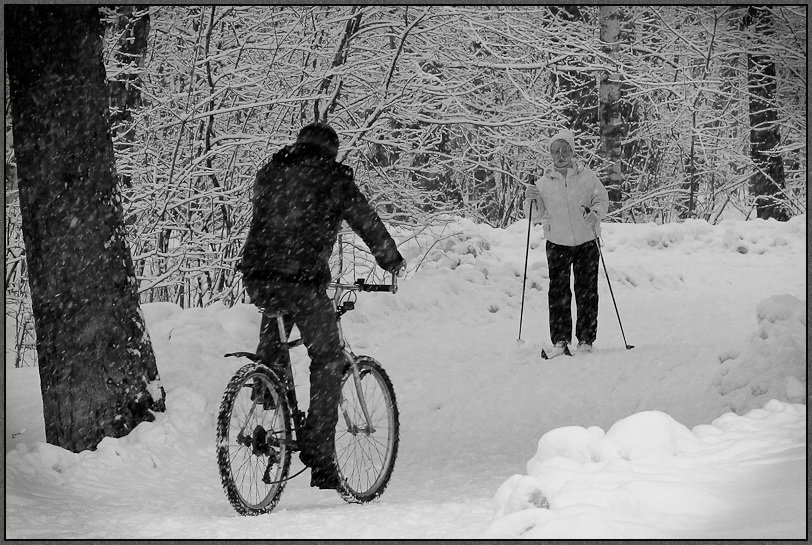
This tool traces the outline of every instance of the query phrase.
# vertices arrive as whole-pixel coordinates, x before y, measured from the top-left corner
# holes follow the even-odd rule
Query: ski
[[[548,355],[546,351],[542,348],[541,355],[542,359],[548,360],[563,355],[572,356],[568,346],[565,346],[563,351],[557,353],[552,355]]]

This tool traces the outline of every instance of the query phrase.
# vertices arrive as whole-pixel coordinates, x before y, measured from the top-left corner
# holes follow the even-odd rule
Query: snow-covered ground
[[[532,230],[522,337],[517,341],[527,226],[523,221],[501,230],[459,219],[440,232],[400,238],[411,270],[397,294],[363,294],[343,324],[355,351],[375,356],[393,377],[401,416],[400,453],[391,485],[379,500],[369,505],[346,505],[336,493],[309,489],[306,474],[291,481],[274,513],[255,518],[236,516],[221,489],[214,451],[216,413],[225,384],[241,363],[222,359],[223,352],[255,349],[259,317],[252,305],[183,310],[169,304],[148,304],[144,310],[167,395],[168,411],[121,439],[105,439],[97,450],[75,454],[45,443],[36,368],[6,368],[6,538],[36,539],[206,538],[210,539],[533,538],[805,539],[806,535],[806,217],[787,222],[727,220],[715,227],[701,221],[664,225],[605,224],[603,251],[628,342],[636,348],[625,350],[603,269],[600,278],[600,320],[595,352],[543,361],[537,356],[548,336],[546,305],[547,270],[541,226]],[[297,376],[306,400],[306,353],[294,353]]]

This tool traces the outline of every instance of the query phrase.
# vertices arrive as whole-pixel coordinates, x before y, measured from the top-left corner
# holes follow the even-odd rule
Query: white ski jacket
[[[529,198],[525,200],[524,209],[525,218],[529,216],[530,203],[535,202],[532,212],[532,223],[543,223],[545,238],[553,243],[568,246],[576,246],[595,239],[595,234],[584,218],[583,205],[595,211],[601,221],[608,213],[608,193],[596,175],[585,165],[573,159],[573,168],[569,168],[565,177],[552,167],[545,168],[542,176],[534,182],[540,193],[540,198]],[[600,225],[597,226],[597,235],[600,236]]]

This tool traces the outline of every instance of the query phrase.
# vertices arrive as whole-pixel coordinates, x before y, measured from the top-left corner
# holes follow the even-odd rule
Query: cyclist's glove
[[[401,259],[396,265],[391,268],[389,272],[401,278],[405,273],[407,263],[405,259],[401,258]]]

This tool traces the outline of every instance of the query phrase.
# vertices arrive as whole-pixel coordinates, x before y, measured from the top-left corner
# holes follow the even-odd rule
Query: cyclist
[[[301,129],[294,144],[281,148],[256,175],[253,191],[253,213],[241,264],[246,290],[253,303],[269,311],[285,311],[285,323],[289,333],[294,324],[298,327],[310,358],[310,405],[304,429],[300,435],[300,459],[311,471],[311,486],[324,489],[336,489],[340,484],[334,457],[334,444],[341,376],[344,364],[334,310],[326,291],[330,278],[329,259],[343,219],[362,238],[382,268],[397,275],[405,268],[405,261],[378,215],[354,183],[352,168],[336,162],[339,142],[336,132],[326,123],[313,123]],[[285,365],[288,354],[281,348],[277,323],[263,315],[257,352],[264,362],[274,365]]]

